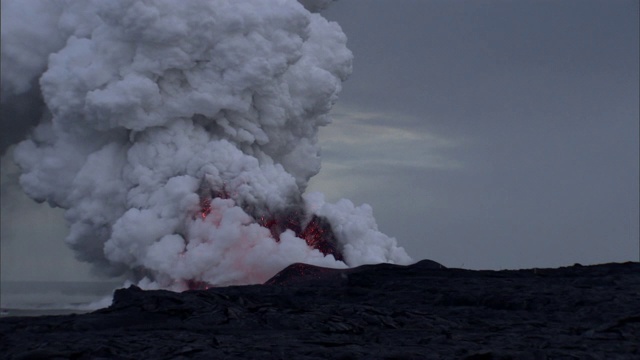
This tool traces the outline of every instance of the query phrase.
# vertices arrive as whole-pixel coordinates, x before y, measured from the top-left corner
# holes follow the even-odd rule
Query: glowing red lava
[[[202,218],[204,219],[211,211],[211,199],[207,198],[208,199],[203,199],[201,196],[200,201],[200,213]]]
[[[229,198],[229,195],[224,187],[221,191],[216,191],[208,189],[205,182],[203,180],[198,191],[199,196],[200,216],[204,219],[209,215],[212,210],[211,203],[212,199],[216,198],[227,199]]]
[[[293,206],[291,210],[276,214],[272,214],[262,215],[254,215],[257,211],[255,207],[245,205],[244,210],[255,218],[257,223],[264,227],[269,229],[272,237],[276,242],[280,242],[280,236],[284,231],[289,230],[293,231],[297,237],[304,239],[308,246],[318,250],[325,255],[331,255],[337,260],[344,261],[344,258],[338,246],[338,243],[330,224],[325,218],[317,215],[312,215],[309,221],[305,224],[304,219],[309,218],[304,213],[301,207]],[[228,199],[229,197],[226,191],[212,191],[200,191],[200,209],[199,213],[203,220],[211,213],[212,209],[211,203],[214,198]],[[192,280],[188,280],[186,284],[190,290],[200,290],[207,289],[212,286],[205,282]]]
[[[344,258],[338,248],[338,244],[330,224],[325,218],[315,215],[313,215],[310,221],[302,232],[297,236],[304,239],[310,247],[317,249],[325,255],[333,255],[336,260],[344,261]]]
[[[328,221],[324,218],[313,214],[310,220],[303,229],[303,220],[305,217],[301,210],[293,210],[282,214],[266,216],[260,216],[258,221],[260,225],[269,229],[275,241],[279,242],[280,234],[286,230],[291,230],[295,233],[297,237],[304,239],[309,246],[320,251],[325,255],[333,255],[336,260],[344,260],[342,255],[338,248],[337,240]]]
[[[187,280],[186,284],[189,290],[206,290],[213,286],[203,281]]]

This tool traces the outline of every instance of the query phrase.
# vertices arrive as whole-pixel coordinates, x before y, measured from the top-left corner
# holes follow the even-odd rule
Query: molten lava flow
[[[200,201],[200,212],[202,219],[206,218],[206,217],[211,211],[211,199],[209,198],[203,199],[201,196]]]
[[[279,242],[279,235],[281,232],[277,231],[280,227],[278,223],[274,218],[265,216],[264,215],[259,217],[259,221],[258,222],[261,226],[269,229],[273,238],[278,242]]]
[[[325,218],[314,215],[304,228],[302,226],[305,217],[301,210],[291,210],[287,213],[278,215],[264,216],[260,216],[260,225],[269,229],[275,241],[279,242],[280,234],[286,230],[290,230],[294,232],[297,237],[304,239],[308,246],[318,250],[325,255],[333,255],[336,260],[344,261],[343,257],[338,248],[338,244],[330,224]]]
[[[261,215],[255,215],[257,211],[255,207],[245,206],[243,209],[249,214],[253,216],[257,223],[270,230],[271,236],[276,242],[280,242],[280,234],[287,230],[293,231],[298,238],[304,239],[308,246],[318,250],[326,256],[331,254],[337,261],[344,261],[344,258],[338,247],[338,243],[330,224],[325,218],[314,214],[303,229],[304,220],[306,217],[301,207],[293,207],[287,211],[275,214]],[[204,220],[211,211],[211,201],[215,198],[221,198],[226,199],[230,197],[224,189],[221,191],[205,191],[201,189],[200,193],[200,214]]]
[[[211,285],[203,281],[188,280],[186,283],[188,289],[191,290],[205,290],[210,289]]]
[[[344,258],[338,248],[337,239],[336,239],[330,224],[325,218],[314,215],[306,227],[298,236],[299,237],[304,239],[310,247],[317,249],[325,255],[333,255],[336,260],[344,261]]]
[[[221,191],[215,191],[209,187],[205,180],[203,179],[198,190],[200,210],[200,216],[204,219],[210,214],[212,209],[211,204],[212,199],[217,198],[225,199],[229,199],[230,197],[224,186],[223,186]]]

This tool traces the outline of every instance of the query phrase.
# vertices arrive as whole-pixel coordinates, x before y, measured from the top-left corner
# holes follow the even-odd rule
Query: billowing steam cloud
[[[290,0],[250,1],[200,0],[178,1],[2,0],[2,104],[26,98],[32,101],[31,111],[4,112],[2,121],[24,125],[35,114],[42,119],[29,138],[18,145],[13,156],[22,170],[21,185],[31,198],[64,208],[70,231],[66,240],[81,259],[113,274],[127,273],[142,285],[180,290],[196,284],[242,284],[263,282],[290,263],[304,262],[333,268],[381,262],[407,263],[411,260],[395,240],[379,232],[369,206],[356,207],[348,200],[327,204],[320,193],[304,194],[309,179],[320,170],[317,128],[330,122],[328,114],[351,70],[352,56],[340,27],[313,12],[327,6],[331,1],[298,1]]]

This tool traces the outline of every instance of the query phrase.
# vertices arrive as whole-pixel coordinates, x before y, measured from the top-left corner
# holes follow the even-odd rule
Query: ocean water
[[[50,281],[2,281],[0,285],[0,316],[31,316],[54,315],[77,313],[85,313],[109,306],[111,304],[113,291],[122,286],[122,282],[72,282]]]

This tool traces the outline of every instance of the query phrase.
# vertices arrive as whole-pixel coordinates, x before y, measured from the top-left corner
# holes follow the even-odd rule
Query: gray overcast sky
[[[400,0],[372,0],[365,2],[338,0],[324,15],[342,25],[355,56],[354,73],[346,83],[335,111],[335,124],[326,130],[323,170],[316,183],[317,187],[373,206],[381,230],[397,238],[415,258],[431,258],[446,265],[476,268],[508,268],[638,260],[638,173],[639,103],[638,2],[621,0],[500,1]]]
[[[346,82],[334,112],[334,124],[322,130],[323,170],[312,182],[312,189],[323,191],[331,201],[343,197],[373,206],[380,230],[397,238],[414,259],[430,258],[450,267],[499,269],[638,260],[639,252],[639,141],[639,59],[638,0],[609,0],[487,1],[479,0],[340,0],[323,14],[341,25],[349,40],[348,45],[355,55],[353,76]],[[12,181],[7,158],[3,159],[2,209],[2,279],[84,279],[88,267],[77,265],[63,243],[64,227],[60,224],[61,212],[33,207],[8,189]]]

